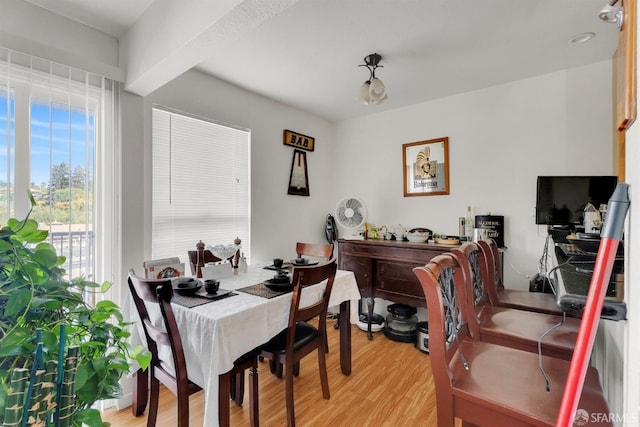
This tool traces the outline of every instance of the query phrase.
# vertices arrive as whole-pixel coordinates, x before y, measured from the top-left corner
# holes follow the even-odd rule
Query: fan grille
[[[347,228],[356,228],[360,226],[364,223],[366,216],[366,209],[364,205],[360,200],[353,198],[346,198],[339,202],[336,208],[336,220],[343,226]]]

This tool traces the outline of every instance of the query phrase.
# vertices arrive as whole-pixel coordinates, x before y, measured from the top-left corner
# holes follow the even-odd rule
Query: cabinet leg
[[[368,311],[367,328],[367,336],[369,340],[373,340],[372,329],[372,321],[374,309],[374,304],[375,302],[373,297],[368,297],[370,298],[367,298]]]

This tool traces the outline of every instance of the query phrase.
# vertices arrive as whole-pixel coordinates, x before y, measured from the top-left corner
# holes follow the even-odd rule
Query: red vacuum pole
[[[590,356],[594,341],[607,287],[615,259],[618,245],[623,236],[624,220],[629,207],[628,184],[619,183],[609,201],[607,212],[601,235],[601,239],[589,288],[588,294],[579,329],[575,348],[573,354],[556,425],[556,427],[571,427],[573,422],[582,390]]]

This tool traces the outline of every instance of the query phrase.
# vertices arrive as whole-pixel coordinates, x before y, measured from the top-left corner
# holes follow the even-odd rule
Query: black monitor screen
[[[607,203],[617,184],[617,176],[539,176],[537,180],[536,219],[536,224],[563,225],[583,224],[583,212],[587,203],[591,203],[597,210],[601,203]]]

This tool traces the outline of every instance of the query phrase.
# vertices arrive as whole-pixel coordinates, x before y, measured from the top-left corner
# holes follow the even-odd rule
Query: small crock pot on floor
[[[411,343],[415,343],[416,337],[416,325],[418,322],[416,315],[416,308],[401,304],[392,304],[387,307],[388,314],[386,319],[386,323],[383,332],[385,336],[395,341]]]
[[[421,351],[428,354],[429,352],[429,342],[428,325],[428,321],[417,322],[416,329],[416,341],[415,346]]]

